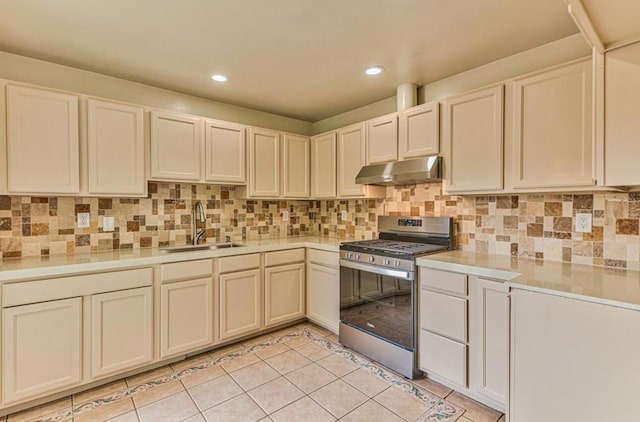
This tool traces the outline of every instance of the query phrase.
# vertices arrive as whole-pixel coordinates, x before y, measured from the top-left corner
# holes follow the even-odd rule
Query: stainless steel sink
[[[229,242],[229,243],[208,244],[196,245],[185,245],[181,246],[163,247],[158,249],[161,251],[167,253],[190,252],[196,251],[207,250],[225,249],[230,248],[241,247],[248,246],[244,244],[236,243]]]

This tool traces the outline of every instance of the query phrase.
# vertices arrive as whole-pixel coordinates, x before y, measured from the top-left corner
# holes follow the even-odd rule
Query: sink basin
[[[205,250],[211,250],[231,248],[247,246],[245,244],[235,243],[220,243],[218,244],[187,245],[180,246],[164,247],[158,249],[163,252],[168,253],[189,252]]]

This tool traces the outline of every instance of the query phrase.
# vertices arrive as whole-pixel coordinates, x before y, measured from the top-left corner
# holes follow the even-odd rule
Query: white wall
[[[88,71],[4,52],[0,52],[0,78],[28,83],[133,103],[151,107],[218,119],[306,135],[312,134],[313,127],[311,122],[286,117],[227,104],[160,88]]]

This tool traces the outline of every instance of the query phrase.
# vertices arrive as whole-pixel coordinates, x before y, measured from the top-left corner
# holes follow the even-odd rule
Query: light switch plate
[[[80,228],[86,228],[90,227],[90,213],[78,213],[77,216],[77,227]]]
[[[288,221],[289,219],[289,212],[285,210],[285,211],[282,212],[282,217],[283,221]]]
[[[115,223],[114,221],[114,217],[104,217],[103,222],[103,231],[106,232],[113,232],[114,230]]]
[[[592,230],[592,213],[576,213],[575,226],[576,226],[575,231],[581,233],[590,233]]]
[[[348,213],[347,210],[342,210],[341,213],[341,219],[344,221],[346,221],[348,217]]]

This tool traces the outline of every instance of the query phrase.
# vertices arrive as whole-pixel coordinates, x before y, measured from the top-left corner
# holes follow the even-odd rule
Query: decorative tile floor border
[[[312,329],[301,328],[296,331],[257,343],[243,349],[218,357],[213,357],[209,360],[193,366],[110,394],[100,398],[90,400],[73,407],[69,410],[54,412],[29,421],[32,422],[63,422],[85,413],[126,398],[130,398],[139,393],[151,390],[159,386],[172,381],[181,380],[204,370],[252,353],[263,350],[271,346],[284,343],[297,338],[303,337],[308,339],[315,344],[325,348],[360,367],[420,400],[430,409],[418,418],[418,422],[453,422],[463,415],[464,410],[453,405],[441,398],[416,387],[413,383],[392,373],[387,369],[379,366],[363,358],[349,350],[315,333]]]

